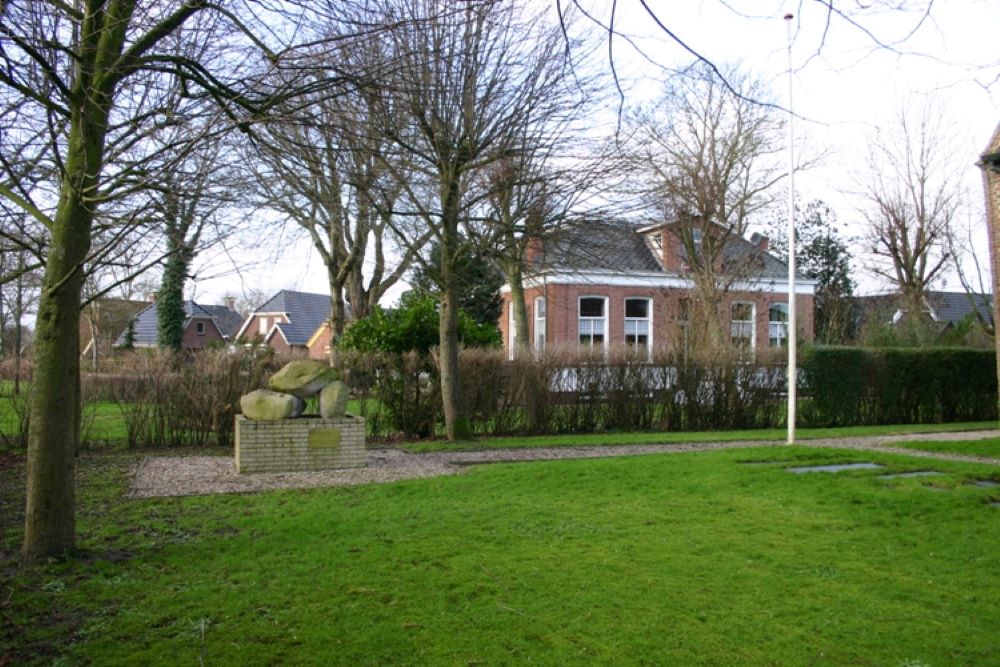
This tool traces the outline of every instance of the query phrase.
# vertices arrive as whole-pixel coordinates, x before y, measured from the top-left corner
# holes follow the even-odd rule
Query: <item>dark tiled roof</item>
[[[243,316],[223,305],[201,305],[201,309],[208,312],[212,318],[213,317],[223,336],[227,339],[233,338],[242,326],[244,320]]]
[[[592,221],[567,228],[546,244],[544,262],[548,267],[556,269],[585,271],[592,270],[611,270],[619,272],[653,272],[662,271],[659,263],[653,255],[641,234],[637,233],[637,227],[628,223]]]
[[[242,322],[242,318],[236,313],[223,306],[208,305],[204,306],[191,301],[184,301],[184,310],[186,319],[185,326],[192,318],[213,319],[225,337],[230,337],[235,330],[228,333],[223,327],[223,323],[219,316],[224,316],[227,321],[227,326],[232,327],[233,316],[235,316],[237,331]],[[142,310],[133,318],[134,325],[133,334],[134,344],[140,346],[154,346],[158,344],[158,315],[157,304],[153,303]],[[127,332],[126,328],[118,337],[115,342],[116,346],[124,345]]]
[[[546,244],[544,262],[550,269],[579,271],[598,270],[614,271],[618,273],[643,272],[664,272],[663,268],[640,232],[641,228],[629,223],[592,221],[568,228]],[[787,279],[788,268],[786,264],[742,237],[732,235],[724,252],[724,260],[728,263],[744,266],[748,262],[754,262],[753,277],[777,280]]]
[[[256,309],[257,313],[286,313],[290,322],[277,324],[282,334],[290,345],[305,345],[318,328],[330,318],[331,301],[329,295],[282,290]]]
[[[956,324],[978,311],[988,322],[992,314],[992,296],[987,294],[969,294],[965,292],[950,292],[930,291],[928,295],[928,303],[933,309],[939,321]]]

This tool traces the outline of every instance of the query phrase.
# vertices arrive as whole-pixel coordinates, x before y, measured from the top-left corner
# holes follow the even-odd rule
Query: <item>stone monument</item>
[[[270,378],[268,390],[257,390],[243,396],[240,401],[242,414],[236,416],[235,463],[238,473],[271,472],[291,472],[363,467],[368,463],[365,448],[365,423],[364,418],[346,413],[348,390],[338,370],[318,361],[302,359],[290,362]],[[319,415],[303,415],[306,399],[318,394]]]

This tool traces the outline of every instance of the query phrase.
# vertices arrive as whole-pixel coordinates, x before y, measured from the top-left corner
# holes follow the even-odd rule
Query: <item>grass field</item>
[[[972,479],[1000,478],[998,467],[933,461],[941,477],[878,479],[882,473],[928,469],[928,461],[896,456],[791,447],[477,467],[462,476],[363,487],[178,499],[126,500],[127,466],[135,454],[85,453],[80,461],[80,554],[73,560],[17,569],[12,555],[19,541],[22,466],[16,461],[0,469],[0,522],[4,550],[0,663],[129,665],[416,664],[995,665],[1000,648],[1000,509],[991,505],[1000,492],[968,484]],[[849,461],[883,462],[885,471],[793,475],[783,470],[788,464]]]
[[[734,431],[622,433],[615,432],[510,438],[487,438],[471,441],[449,442],[441,439],[408,443],[403,445],[408,451],[417,452],[543,447],[623,445],[748,441],[786,441],[787,429],[757,429]],[[997,423],[991,421],[943,424],[889,425],[832,428],[801,428],[796,431],[797,440],[852,437],[954,431],[967,431],[997,428]]]

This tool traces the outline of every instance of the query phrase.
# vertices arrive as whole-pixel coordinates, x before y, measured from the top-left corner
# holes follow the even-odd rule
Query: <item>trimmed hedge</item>
[[[963,421],[997,420],[997,388],[996,355],[993,350],[961,348],[890,348],[812,347],[805,351],[802,362],[804,392],[812,399],[803,406],[803,421],[815,426],[835,426],[913,423],[941,423]]]

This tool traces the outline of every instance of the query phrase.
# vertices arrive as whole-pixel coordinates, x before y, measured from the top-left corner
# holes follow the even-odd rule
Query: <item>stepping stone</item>
[[[884,468],[884,465],[867,462],[861,463],[834,464],[828,465],[786,468],[787,471],[798,474],[817,472],[827,472],[834,473],[849,470],[876,469]]]
[[[915,472],[898,473],[894,474],[882,475],[877,478],[881,479],[908,478],[918,477],[937,476],[945,474],[945,473],[938,471],[913,471]]]
[[[983,488],[991,488],[1000,487],[1000,482],[992,480],[975,480],[971,482],[975,486]]]

